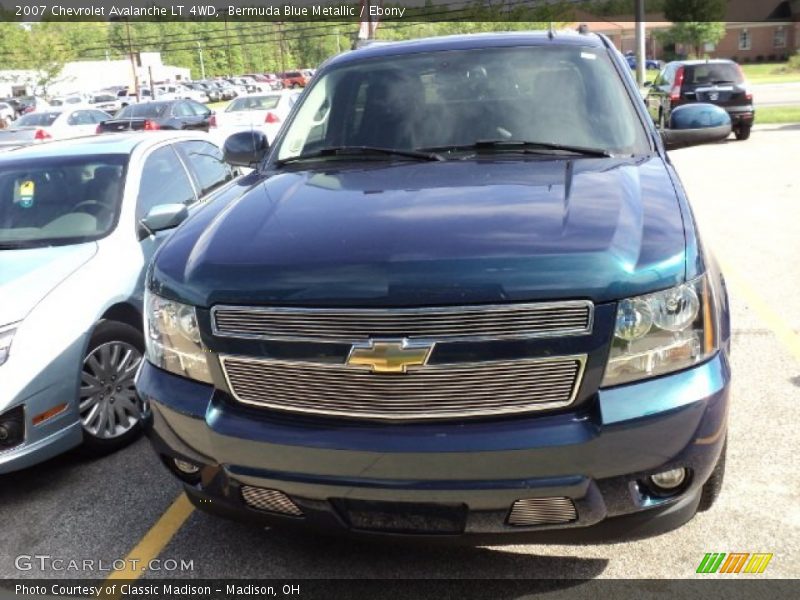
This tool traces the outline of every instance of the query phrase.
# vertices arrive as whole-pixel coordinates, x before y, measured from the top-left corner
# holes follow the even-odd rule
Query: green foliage
[[[677,24],[681,22],[718,22],[724,19],[728,0],[664,0],[664,15],[666,19]]]
[[[703,22],[680,22],[674,23],[666,33],[665,37],[672,42],[685,44],[691,47],[693,52],[693,56],[700,59],[704,54],[704,45],[708,43],[717,44],[725,35],[726,31],[725,24],[721,22]]]
[[[4,69],[32,69],[40,74],[38,85],[45,88],[54,83],[65,61],[78,59],[95,60],[128,58],[130,52],[161,52],[163,63],[190,69],[193,79],[201,76],[200,51],[206,77],[282,71],[294,68],[315,67],[329,57],[351,48],[358,30],[358,22],[310,21],[273,22],[263,21],[131,21],[99,22],[48,22],[22,25],[8,21],[0,23],[0,63]],[[565,8],[569,3],[549,3],[532,7],[528,5],[516,6],[500,2],[490,6],[476,0],[471,4],[459,5],[458,21],[436,22],[422,18],[442,14],[442,7],[431,4],[412,9],[420,20],[415,21],[407,10],[404,20],[382,20],[376,34],[376,38],[390,40],[489,31],[539,29],[568,20]],[[510,20],[502,21],[496,19],[511,9]]]

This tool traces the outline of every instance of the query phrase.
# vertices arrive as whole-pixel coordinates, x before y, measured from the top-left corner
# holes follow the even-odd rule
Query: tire
[[[749,138],[751,134],[751,130],[752,126],[750,125],[742,125],[736,129],[735,132],[736,139],[739,141],[745,141]]]
[[[725,471],[727,440],[726,440],[717,463],[709,478],[703,486],[701,494],[701,498],[698,507],[698,512],[704,512],[709,510],[715,503],[720,494],[723,483]]]
[[[138,438],[141,433],[141,425],[146,409],[137,397],[133,384],[133,379],[144,354],[144,338],[141,330],[117,321],[103,320],[98,323],[90,340],[82,366],[79,396],[79,411],[83,432],[83,449],[88,455],[100,456],[119,450]]]

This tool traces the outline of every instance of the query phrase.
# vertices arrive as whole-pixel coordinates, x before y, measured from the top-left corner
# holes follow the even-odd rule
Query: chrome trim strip
[[[528,358],[503,361],[487,361],[468,363],[449,363],[416,367],[409,367],[407,374],[387,375],[400,381],[416,372],[453,372],[458,369],[467,370],[479,367],[483,368],[536,365],[558,362],[578,361],[578,367],[568,399],[501,407],[495,405],[483,409],[477,408],[440,412],[432,410],[423,413],[418,409],[413,409],[407,413],[389,414],[364,410],[331,410],[294,406],[267,401],[255,401],[242,398],[235,390],[228,371],[227,362],[234,361],[255,364],[266,364],[272,366],[285,366],[289,369],[303,366],[341,373],[344,369],[369,377],[378,376],[340,363],[323,363],[300,361],[289,361],[257,358],[235,355],[220,355],[219,359],[228,389],[235,400],[243,404],[276,410],[284,412],[392,421],[407,420],[450,419],[464,417],[492,416],[533,412],[563,408],[574,402],[582,384],[587,360],[586,354],[539,358]],[[542,389],[546,396],[552,397],[552,384],[548,384],[547,389]],[[475,395],[467,402],[474,405]],[[314,399],[309,395],[309,401]],[[296,395],[291,393],[283,395]]]
[[[210,311],[212,334],[216,337],[265,340],[352,344],[368,342],[371,338],[384,337],[404,337],[416,342],[429,343],[448,341],[481,341],[589,335],[593,331],[594,303],[586,300],[514,304],[473,305],[441,307],[395,308],[388,309],[273,307],[253,307],[226,305],[214,305]],[[335,336],[309,335],[254,334],[243,332],[228,332],[220,329],[217,324],[217,313],[222,310],[243,315],[254,314],[291,316],[298,319],[319,317],[340,318],[350,316],[355,320],[381,318],[392,319],[396,322],[419,315],[441,315],[444,321],[468,317],[473,313],[479,322],[481,316],[493,317],[499,313],[507,313],[511,319],[514,313],[523,313],[527,311],[571,310],[586,308],[586,325],[579,327],[560,327],[556,324],[552,328],[535,331],[482,335],[451,333],[440,333],[424,336],[406,335],[381,335],[365,333],[363,337],[340,338]],[[548,315],[534,315],[528,318],[546,321]],[[566,320],[581,318],[570,315]]]

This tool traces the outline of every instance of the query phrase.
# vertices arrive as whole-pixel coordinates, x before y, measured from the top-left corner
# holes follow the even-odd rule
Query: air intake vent
[[[571,499],[564,497],[548,497],[546,498],[533,498],[518,500],[513,504],[508,519],[508,524],[514,526],[529,526],[549,524],[561,524],[571,522],[577,519],[576,509]]]
[[[252,486],[244,485],[241,490],[243,498],[247,505],[254,509],[287,515],[300,517],[304,514],[291,499],[283,493],[277,490],[266,489]]]

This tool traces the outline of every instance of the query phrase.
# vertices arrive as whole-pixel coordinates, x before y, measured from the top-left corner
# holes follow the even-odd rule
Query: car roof
[[[7,160],[33,159],[38,158],[67,156],[109,154],[131,154],[136,148],[153,146],[168,140],[187,140],[200,139],[212,141],[200,134],[188,132],[158,132],[140,133],[112,133],[50,142],[43,144],[26,146],[4,153],[0,157],[0,162]]]
[[[707,64],[738,64],[733,61],[729,59],[695,59],[693,60],[689,60],[675,61],[671,64],[676,64],[686,66],[693,66]]]
[[[539,30],[537,31],[509,32],[497,32],[430,37],[406,41],[373,43],[339,55],[330,60],[326,65],[342,64],[377,57],[451,50],[463,50],[499,47],[534,46],[570,46],[604,48],[606,44],[603,37],[599,35],[568,30],[558,30],[553,32]]]

